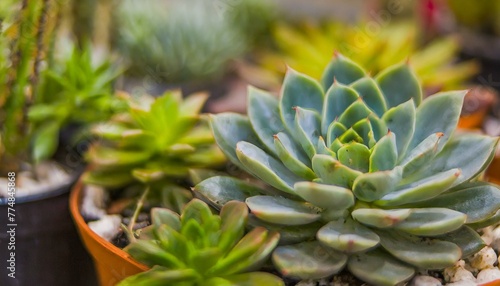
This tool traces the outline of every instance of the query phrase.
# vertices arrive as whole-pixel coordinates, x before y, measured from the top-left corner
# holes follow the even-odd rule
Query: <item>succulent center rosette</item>
[[[325,71],[321,83],[290,69],[286,75],[279,100],[264,91],[249,88],[248,117],[229,113],[212,116],[211,123],[216,142],[233,163],[267,184],[268,188],[258,187],[231,177],[212,177],[198,184],[194,189],[200,196],[219,208],[231,199],[245,201],[254,217],[253,223],[281,232],[281,246],[274,251],[273,262],[282,274],[307,279],[327,277],[340,271],[345,267],[358,278],[375,285],[391,285],[411,279],[417,269],[442,269],[479,250],[485,245],[474,229],[494,223],[499,220],[500,190],[494,185],[477,181],[477,176],[489,165],[498,139],[476,134],[459,134],[455,132],[465,92],[457,91],[438,93],[423,100],[420,86],[413,72],[406,63],[389,67],[373,78],[355,63],[337,54]]]

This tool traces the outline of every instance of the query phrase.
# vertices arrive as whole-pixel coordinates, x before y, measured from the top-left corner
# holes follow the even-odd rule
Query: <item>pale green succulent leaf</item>
[[[270,231],[280,233],[280,239],[279,243],[282,245],[286,245],[293,244],[305,241],[312,240],[315,236],[317,232],[323,225],[319,222],[315,222],[310,224],[302,225],[281,225],[269,223],[258,219],[254,216],[250,216],[249,225],[253,227],[260,226],[264,227]]]
[[[286,246],[280,246],[273,252],[272,259],[275,266],[284,276],[295,277],[302,279],[317,279],[327,277],[340,272],[344,267],[347,261],[347,257],[346,255],[328,248],[316,241],[304,242],[297,244]]]
[[[222,176],[215,176],[207,179],[196,185],[193,189],[196,194],[201,196],[204,200],[209,202],[213,206],[220,210],[227,203],[232,200],[236,200],[242,202],[244,202],[247,198],[265,193],[265,191],[254,185],[249,183],[232,177]]]
[[[351,213],[352,217],[359,222],[368,226],[372,226],[378,228],[391,228],[398,224],[402,221],[406,219],[412,213],[412,209],[397,209],[389,210],[366,208],[360,208],[355,210]]]
[[[401,181],[403,174],[403,170],[401,167],[397,167],[389,171],[379,171],[371,173],[364,173],[358,176],[354,182],[352,188],[353,192],[357,199],[367,202],[372,202],[378,200],[382,198],[387,194],[395,190]]]
[[[495,225],[499,223],[497,222],[500,222],[500,210],[498,210],[495,214],[491,216],[486,219],[476,222],[468,224],[469,227],[473,229],[480,229],[491,225]]]
[[[180,104],[179,109],[180,114],[181,116],[190,117],[194,117],[198,116],[202,109],[209,96],[208,94],[203,92],[198,92],[200,93],[195,93],[188,96],[184,98]]]
[[[460,187],[459,189],[442,194],[430,200],[411,205],[417,207],[439,207],[451,209],[463,213],[467,215],[467,224],[479,222],[489,218],[496,214],[496,213],[500,207],[500,189],[495,185],[483,182],[474,182]]]
[[[41,161],[49,159],[56,151],[57,147],[59,143],[58,139],[60,128],[60,123],[56,121],[51,121],[43,124],[38,128],[34,134],[33,139],[33,148],[32,153],[33,159],[35,163],[40,163]]]
[[[350,85],[356,91],[366,104],[368,106],[380,117],[386,112],[387,106],[384,98],[382,92],[376,82],[370,77],[364,77],[359,79]]]
[[[254,131],[269,151],[276,155],[275,146],[273,141],[273,135],[286,130],[281,120],[279,109],[279,103],[277,98],[266,92],[253,87],[248,87],[248,116]]]
[[[388,133],[389,129],[383,119],[380,118],[373,113],[368,116],[368,118],[372,127],[373,133],[373,138],[377,141],[379,140]]]
[[[341,136],[343,134],[347,131],[347,129],[344,125],[337,121],[333,121],[329,126],[327,132],[326,139],[327,137],[327,145],[330,149],[334,140]]]
[[[360,120],[367,118],[373,111],[370,110],[362,100],[360,97],[356,102],[352,103],[348,108],[344,110],[340,116],[339,115],[338,121],[347,127],[351,127],[357,122]]]
[[[398,153],[396,140],[396,136],[393,132],[389,132],[377,142],[371,151],[371,154],[369,160],[369,172],[383,171],[390,170],[394,168],[397,162],[398,158]]]
[[[285,285],[282,279],[272,274],[264,272],[253,272],[249,273],[246,273],[234,275],[226,276],[223,278],[232,284],[227,285],[250,286],[283,286]],[[219,284],[213,284],[219,286],[224,286]]]
[[[295,174],[299,176],[309,180],[313,180],[316,176],[309,166],[306,164],[310,164],[310,160],[303,153],[300,147],[296,146],[295,142],[290,139],[285,133],[281,132],[274,136],[274,143],[276,152],[278,157],[285,166],[291,171]]]
[[[225,272],[225,274],[232,274],[251,271],[260,269],[263,263],[266,262],[278,244],[280,237],[279,233],[275,232],[269,232],[267,236],[265,241],[261,243],[260,247],[254,252],[250,255],[236,263],[230,266]]]
[[[339,137],[337,139],[344,143],[348,144],[353,142],[362,143],[364,142],[363,137],[361,136],[351,127],[343,134]]]
[[[154,240],[158,241],[159,244],[162,249],[182,260],[183,262],[186,261],[190,254],[189,247],[189,243],[187,239],[177,231],[168,225],[163,224],[159,226],[155,226],[153,231],[154,235]]]
[[[198,199],[193,199],[185,206],[180,217],[181,219],[181,224],[184,226],[188,221],[192,219],[199,223],[200,225],[206,223],[208,219],[213,215],[210,209],[207,204],[202,201]]]
[[[252,213],[258,218],[264,221],[277,224],[286,225],[301,225],[311,223],[319,220],[321,216],[318,209],[308,203],[296,201],[281,197],[273,196],[255,196],[246,199],[246,202]]]
[[[399,105],[413,98],[416,106],[419,106],[422,100],[422,90],[415,74],[408,65],[403,63],[389,67],[379,73],[375,79],[377,82],[383,94],[387,104],[387,108],[391,108]]]
[[[129,170],[122,170],[102,171],[92,170],[85,173],[82,177],[82,181],[86,184],[93,184],[102,186],[111,189],[119,188],[127,185],[133,182],[134,178]]]
[[[334,158],[336,158],[336,153],[327,147],[325,140],[324,141],[323,137],[319,137],[318,144],[316,149],[318,154],[322,154],[331,156]]]
[[[356,63],[347,58],[342,55],[337,53],[327,66],[323,73],[321,82],[324,90],[328,90],[329,87],[336,81],[344,85],[348,85],[365,76],[366,74],[364,70]]]
[[[218,176],[222,176],[227,175],[227,174],[223,172],[210,169],[194,168],[190,168],[189,173],[189,177],[191,181],[192,185],[196,185],[209,178]]]
[[[117,140],[121,138],[122,137],[122,133],[129,129],[130,128],[128,128],[122,124],[108,122],[110,123],[103,123],[94,125],[91,129],[92,134],[104,139],[111,140]]]
[[[299,73],[290,68],[288,68],[283,84],[280,103],[280,111],[282,120],[286,128],[293,134],[295,130],[295,114],[294,107],[298,107],[316,110],[320,114],[323,107],[323,101],[324,95],[323,90],[317,81],[305,75]]]
[[[366,145],[354,142],[346,144],[338,150],[337,154],[339,162],[348,167],[357,170],[361,172],[367,172],[369,168],[370,151]]]
[[[403,261],[418,268],[425,269],[441,269],[452,266],[461,258],[462,254],[461,250],[456,244],[446,241],[430,238],[422,238],[401,232],[395,231],[386,231],[378,230],[376,231],[380,238],[381,245],[391,254],[398,259]]]
[[[164,224],[168,225],[170,227],[176,231],[180,231],[181,227],[181,223],[180,216],[176,213],[168,209],[162,208],[153,208],[151,211],[151,220],[153,225],[157,227],[159,227]]]
[[[239,142],[236,147],[236,151],[238,158],[242,164],[248,170],[254,175],[270,185],[282,191],[293,194],[294,193],[293,186],[296,182],[304,180],[289,170],[279,161],[272,157],[256,146],[247,142]]]
[[[317,239],[322,243],[338,251],[345,253],[353,253],[366,251],[378,245],[380,241],[379,236],[367,227],[349,218],[345,219],[340,219],[331,221],[320,229],[317,234]]]
[[[204,273],[214,265],[220,259],[223,254],[219,248],[215,247],[210,247],[208,248],[200,249],[193,253],[189,258],[189,265],[193,268],[199,273]]]
[[[140,129],[128,129],[123,131],[120,137],[117,142],[119,147],[126,148],[143,148],[155,150],[164,146],[157,146],[158,138],[155,134],[149,131]]]
[[[321,119],[318,113],[316,111],[300,108],[302,107],[295,107],[296,114],[295,119],[295,129],[294,136],[307,154],[311,159],[316,153],[316,148],[319,138],[321,135],[320,128],[321,128],[320,124]]]
[[[224,205],[220,213],[221,223],[221,232],[218,245],[223,254],[227,253],[243,236],[245,232],[245,226],[248,220],[248,209],[245,203],[236,201],[230,201]]]
[[[399,164],[404,167],[404,173],[405,177],[423,168],[434,158],[437,153],[440,140],[444,136],[443,133],[434,133],[429,135],[429,136],[413,149],[409,149],[406,156],[404,158]]]
[[[333,152],[337,153],[339,149],[343,147],[344,145],[340,140],[339,138],[336,138],[329,147]]]
[[[210,121],[215,140],[222,151],[232,163],[243,169],[245,169],[239,160],[236,154],[236,144],[241,141],[245,141],[251,143],[258,144],[257,136],[253,130],[250,122],[247,117],[233,113],[226,113],[224,114],[212,115]]]
[[[453,183],[460,175],[460,169],[451,169],[409,184],[400,187],[396,190],[387,194],[379,200],[373,202],[378,205],[387,207],[396,206],[423,201],[436,197],[451,187]]]
[[[129,166],[146,162],[150,157],[151,153],[146,150],[144,151],[139,151],[119,150],[112,148],[102,146],[94,146],[90,148],[86,155],[89,160],[92,161],[94,167],[100,169],[105,169]]]
[[[162,169],[156,168],[151,168],[147,169],[143,168],[136,168],[132,170],[132,176],[139,181],[143,183],[149,183],[153,182],[158,181],[166,176]]]
[[[218,245],[223,254],[226,254],[243,236],[248,218],[248,209],[245,203],[236,201],[230,201],[223,206],[220,213],[221,223],[221,232]]]
[[[435,236],[440,235],[459,229],[465,222],[467,218],[465,214],[446,208],[420,208],[416,209],[413,209],[411,214],[405,220],[394,226],[395,229],[398,229],[414,235],[423,236]]]
[[[331,87],[327,89],[325,101],[322,112],[322,119],[321,128],[322,134],[328,138],[327,133],[330,134],[329,128],[332,123],[337,120],[348,107],[359,99],[359,96],[356,91],[349,87],[338,83],[334,83]],[[329,137],[332,141],[336,138]]]
[[[318,154],[313,157],[312,162],[312,166],[314,171],[325,184],[330,184],[339,186],[347,188],[351,188],[356,178],[363,173],[352,169],[342,164],[338,161],[330,156]]]
[[[206,273],[210,276],[216,275],[220,275],[224,273],[233,274],[231,269],[236,266],[241,262],[248,259],[248,257],[252,255],[261,248],[262,244],[265,243],[268,235],[269,234],[267,230],[261,227],[257,227],[259,228],[255,228],[247,234],[240,240],[237,243],[230,251],[226,256],[218,260],[216,264]]]
[[[331,209],[340,210],[349,208],[354,205],[355,199],[353,195],[351,190],[346,188],[332,185],[321,184],[312,182],[299,182],[294,185],[295,192],[305,200],[321,208],[326,209]]]
[[[415,132],[411,143],[410,144],[409,149],[413,149],[431,134],[441,132],[444,134],[439,143],[438,151],[441,151],[443,147],[448,141],[456,127],[459,119],[462,108],[464,98],[466,91],[450,91],[435,94],[424,101],[422,103],[417,109],[415,127]]]
[[[389,286],[398,285],[412,278],[415,274],[415,269],[412,267],[396,259],[387,253],[379,249],[375,249],[366,253],[356,254],[350,257],[347,264],[347,267],[352,274],[358,278],[372,285]]]
[[[192,269],[169,269],[164,267],[158,266],[154,266],[151,270],[131,276],[120,282],[116,285],[123,286],[161,286],[167,284],[177,283],[181,282],[186,283],[194,283],[199,277],[196,271]]]
[[[124,250],[128,253],[135,259],[149,266],[160,265],[171,269],[175,269],[184,267],[184,263],[180,259],[174,255],[165,251],[156,243],[152,241],[139,240],[128,245]]]
[[[454,186],[466,182],[475,177],[486,168],[493,158],[498,139],[493,137],[475,134],[460,134],[452,137],[448,143],[438,155],[422,169],[412,177],[419,178],[424,178],[436,173],[455,168],[460,168],[462,172],[461,176],[454,182]]]
[[[486,246],[486,244],[475,230],[467,226],[463,226],[457,230],[453,231],[437,237],[438,239],[451,242],[459,246],[462,251],[462,260],[476,253]]]
[[[352,127],[353,130],[363,139],[362,142],[364,142],[367,146],[369,143],[373,138],[373,131],[370,122],[368,118],[365,118],[355,123]]]
[[[388,129],[396,135],[397,141],[396,141],[398,153],[398,157],[401,158],[403,157],[413,137],[413,134],[415,130],[416,110],[413,100],[409,100],[388,110],[382,117],[382,119],[385,123]]]

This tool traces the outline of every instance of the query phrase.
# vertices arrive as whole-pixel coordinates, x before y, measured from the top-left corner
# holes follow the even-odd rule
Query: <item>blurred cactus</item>
[[[218,77],[224,73],[228,63],[231,59],[241,56],[258,35],[262,34],[268,27],[272,13],[267,1],[258,0],[244,1],[202,0],[164,1],[158,0],[143,2],[126,0],[121,2],[116,15],[118,29],[116,42],[118,48],[130,61],[132,67],[130,72],[135,75],[147,75],[152,74],[164,81],[177,83],[187,81],[203,80]]]
[[[1,167],[9,168],[9,172],[19,169],[19,161],[29,161],[27,150],[30,142],[27,109],[32,104],[39,81],[40,70],[43,62],[49,57],[52,38],[59,7],[59,2],[51,0],[24,0],[19,2],[2,1],[2,5],[6,5],[5,11],[13,11],[13,16],[1,15],[7,19],[2,19],[1,49],[0,77],[2,81],[0,85],[0,157]]]
[[[318,79],[329,62],[333,52],[337,51],[351,58],[372,74],[376,74],[387,67],[405,60],[409,60],[423,86],[424,90],[432,92],[463,87],[465,81],[478,72],[479,68],[477,63],[473,61],[454,63],[459,47],[455,39],[450,37],[435,40],[425,45],[421,45],[417,27],[414,23],[404,22],[389,25],[381,28],[380,32],[374,33],[362,29],[366,26],[362,23],[352,26],[338,22],[328,22],[321,25],[306,23],[297,28],[284,24],[278,25],[274,31],[274,35],[277,51],[269,51],[261,53],[258,57],[258,63],[266,69],[274,72],[276,76],[275,82],[280,82],[285,72],[285,64],[299,71]]]

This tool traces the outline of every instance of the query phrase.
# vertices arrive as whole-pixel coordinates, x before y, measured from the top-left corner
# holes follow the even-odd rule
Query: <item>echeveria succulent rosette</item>
[[[485,245],[475,230],[499,221],[500,191],[497,186],[476,180],[492,159],[498,139],[477,134],[460,134],[455,131],[465,95],[464,91],[440,92],[423,100],[421,88],[409,65],[404,63],[390,67],[372,78],[355,63],[340,55],[336,55],[325,71],[321,83],[290,68],[286,75],[279,100],[267,92],[250,87],[248,97],[248,116],[229,113],[214,115],[210,122],[217,144],[232,162],[270,187],[264,188],[231,177],[213,176],[194,187],[197,194],[219,209],[230,200],[245,201],[254,217],[251,223],[281,232],[281,244],[273,253],[273,263],[283,275],[305,279],[315,279],[330,276],[346,268],[361,280],[378,285],[390,285],[409,280],[418,269],[440,269],[451,266],[457,261],[478,251]]]

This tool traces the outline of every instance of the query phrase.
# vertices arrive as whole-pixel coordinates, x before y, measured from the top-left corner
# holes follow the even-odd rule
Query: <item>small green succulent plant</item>
[[[421,87],[407,63],[391,66],[372,78],[359,66],[341,55],[336,55],[324,72],[321,83],[291,69],[287,71],[279,100],[266,92],[253,88],[249,88],[248,117],[229,113],[212,116],[211,124],[216,141],[228,158],[235,164],[270,186],[260,187],[231,177],[217,176],[205,180],[194,187],[197,194],[219,208],[230,200],[245,201],[256,219],[251,222],[281,232],[281,245],[273,252],[273,263],[283,275],[308,279],[327,277],[346,268],[357,277],[374,285],[393,285],[410,279],[417,269],[442,269],[482,248],[484,243],[474,229],[499,221],[500,191],[497,186],[475,180],[492,159],[498,139],[480,135],[455,133],[465,93],[461,91],[442,92],[422,100]]]
[[[124,249],[139,261],[149,266],[155,266],[151,270],[128,278],[117,285],[123,286],[132,285],[174,285],[193,286],[198,285],[209,286],[240,285],[271,286],[285,285],[281,279],[269,273],[261,272],[251,272],[268,259],[279,240],[279,233],[271,232],[261,227],[255,228],[244,236],[245,228],[248,218],[248,209],[245,204],[237,201],[229,202],[222,208],[220,215],[213,215],[207,204],[195,198],[187,204],[180,215],[167,209],[155,208],[151,210],[152,225],[142,230],[139,240],[135,241]]]
[[[61,59],[57,59],[52,65],[41,74],[41,82],[36,100],[29,110],[28,117],[33,126],[32,156],[36,162],[50,158],[56,150],[61,128],[70,124],[77,124],[87,127],[94,123],[108,120],[113,114],[121,111],[127,106],[119,97],[115,97],[113,93],[113,81],[124,71],[108,60],[104,61],[98,64],[94,64],[91,46],[87,45],[82,50],[73,45],[68,47],[68,52]],[[84,128],[80,128],[80,132],[84,132]]]
[[[109,122],[97,125],[91,130],[99,139],[89,149],[86,155],[92,168],[83,175],[84,182],[98,185],[111,189],[121,188],[134,183],[140,183],[153,188],[178,190],[178,184],[174,184],[177,179],[186,179],[190,168],[206,168],[217,167],[225,163],[225,159],[219,148],[214,144],[214,139],[205,120],[198,114],[207,98],[205,93],[194,94],[183,99],[180,92],[174,91],[168,91],[162,96],[157,98],[147,95],[143,95],[136,99],[129,98],[129,107],[126,112],[115,115]],[[179,210],[190,196],[189,191],[185,190],[181,192],[174,191],[168,192],[171,196],[169,201],[173,202],[172,208]]]

